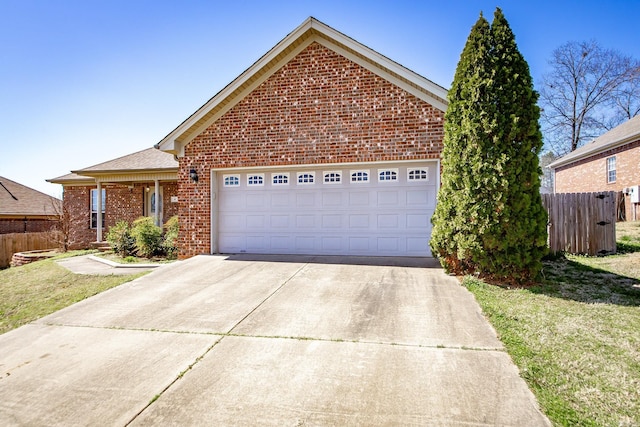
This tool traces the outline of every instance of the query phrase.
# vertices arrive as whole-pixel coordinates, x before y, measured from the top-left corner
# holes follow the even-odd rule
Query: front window
[[[616,157],[614,156],[612,157],[607,158],[607,181],[608,183],[612,183],[616,182]]]
[[[90,226],[93,230],[97,227],[97,223],[98,199],[97,200],[98,194],[98,189],[91,189],[91,222]],[[105,212],[106,190],[104,189],[101,190],[102,195],[101,200],[102,222],[101,228],[104,228],[105,224]]]

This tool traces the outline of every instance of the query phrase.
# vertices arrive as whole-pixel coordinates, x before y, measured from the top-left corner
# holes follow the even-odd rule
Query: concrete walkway
[[[83,255],[81,256],[66,258],[56,261],[60,265],[77,274],[100,275],[119,275],[134,274],[163,266],[163,264],[120,264],[92,255]]]
[[[0,336],[0,425],[137,425],[239,425],[301,426],[306,425],[460,425],[545,426],[549,424],[470,293],[428,260],[312,257],[237,257],[201,256],[162,267],[143,277],[110,290]]]

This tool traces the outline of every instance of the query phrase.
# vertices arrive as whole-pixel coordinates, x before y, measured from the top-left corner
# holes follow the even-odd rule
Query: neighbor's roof
[[[313,18],[309,17],[303,23],[232,82],[224,88],[158,143],[156,147],[164,151],[179,155],[183,153],[184,148],[187,144],[273,74],[292,58],[312,43],[316,42],[334,51],[439,109],[444,112],[447,107],[447,90],[410,70]]]
[[[73,171],[72,172],[78,175],[87,176],[93,176],[94,174],[120,172],[142,172],[166,170],[177,171],[178,167],[178,163],[172,154],[164,152],[152,147],[141,151],[120,157],[115,159],[82,169]]]
[[[58,199],[8,179],[0,176],[0,215],[5,216],[52,216],[59,215],[61,201]]]
[[[640,114],[605,133],[591,142],[583,146],[553,162],[548,166],[554,169],[561,166],[567,165],[602,152],[634,141],[640,139]]]

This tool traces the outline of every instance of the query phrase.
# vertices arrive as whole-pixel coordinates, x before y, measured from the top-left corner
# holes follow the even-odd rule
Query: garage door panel
[[[368,191],[357,191],[351,190],[353,191],[349,191],[349,207],[358,207],[369,206],[370,195]]]
[[[322,228],[325,229],[340,229],[343,227],[342,224],[343,215],[337,214],[322,214],[321,218]]]
[[[271,215],[270,218],[270,226],[273,228],[286,228],[286,229],[290,228],[290,216],[288,215]]]
[[[366,213],[359,214],[349,214],[349,229],[366,229],[370,228],[370,214]]]
[[[265,219],[264,215],[247,215],[246,218],[246,228],[249,229],[261,229],[265,228]]]
[[[388,229],[390,228],[394,229],[398,229],[400,224],[399,218],[400,214],[378,214],[377,217],[377,222],[378,228],[384,228]]]
[[[311,208],[315,206],[316,193],[310,192],[301,192],[296,194],[296,206],[300,208]]]
[[[297,184],[297,179],[291,179],[288,185],[272,185],[268,178],[263,186],[247,186],[247,173],[239,173],[241,185],[234,187],[220,187],[218,209],[218,247],[222,253],[279,253],[347,255],[430,256],[428,244],[431,230],[430,220],[435,206],[437,163],[430,162],[416,168],[428,171],[428,180],[423,173],[419,179],[408,180],[408,166],[399,165],[394,169],[398,172],[396,181],[379,181],[379,168],[370,167],[370,182],[350,182],[351,169],[341,169],[343,179],[341,183],[323,183],[323,170],[315,170],[316,183]],[[289,170],[290,178],[301,171]]]
[[[333,192],[323,192],[322,197],[322,207],[324,208],[328,207],[332,208],[344,206],[343,198],[345,193],[332,191]]]
[[[295,215],[296,220],[295,223],[297,229],[313,229],[316,225],[316,216],[308,214],[301,214],[303,215],[297,214],[299,215]]]
[[[273,208],[283,208],[288,209],[290,206],[290,194],[287,192],[282,192],[278,191],[271,194],[270,201],[270,206]]]

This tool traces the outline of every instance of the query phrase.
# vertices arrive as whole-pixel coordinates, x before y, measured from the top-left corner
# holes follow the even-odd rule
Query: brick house
[[[447,90],[313,18],[308,19],[159,142],[156,147],[178,157],[178,209],[180,221],[180,257],[216,253],[262,253],[360,255],[429,256],[430,219],[435,207],[439,178]]]
[[[3,177],[0,177],[0,234],[36,232],[43,232],[52,230],[57,226],[61,209],[61,200]]]
[[[180,224],[179,257],[184,258],[199,254],[230,253],[431,256],[428,244],[440,175],[440,156],[443,144],[447,90],[313,18],[309,18],[151,149],[51,180],[64,186],[66,203],[78,223],[77,240],[83,244],[104,238],[100,233],[120,219],[133,219],[142,213],[149,214],[146,189],[161,186],[164,191],[164,219],[177,212]],[[94,229],[104,205],[104,229]],[[103,189],[107,195],[100,207],[96,195]],[[164,155],[161,169],[153,162]],[[132,155],[139,169],[131,170]]]
[[[153,216],[157,225],[161,225],[172,216],[177,214],[177,179],[178,163],[171,154],[165,153],[153,148],[141,151],[79,170],[63,176],[47,180],[52,183],[61,184],[63,188],[64,211],[69,223],[70,249],[87,248],[94,242],[101,242],[109,228],[121,220],[130,222],[142,216]]]
[[[594,140],[548,165],[554,170],[555,193],[610,191],[626,191],[625,200],[626,219],[638,220],[638,185],[640,185],[640,116],[637,116],[607,132]]]

